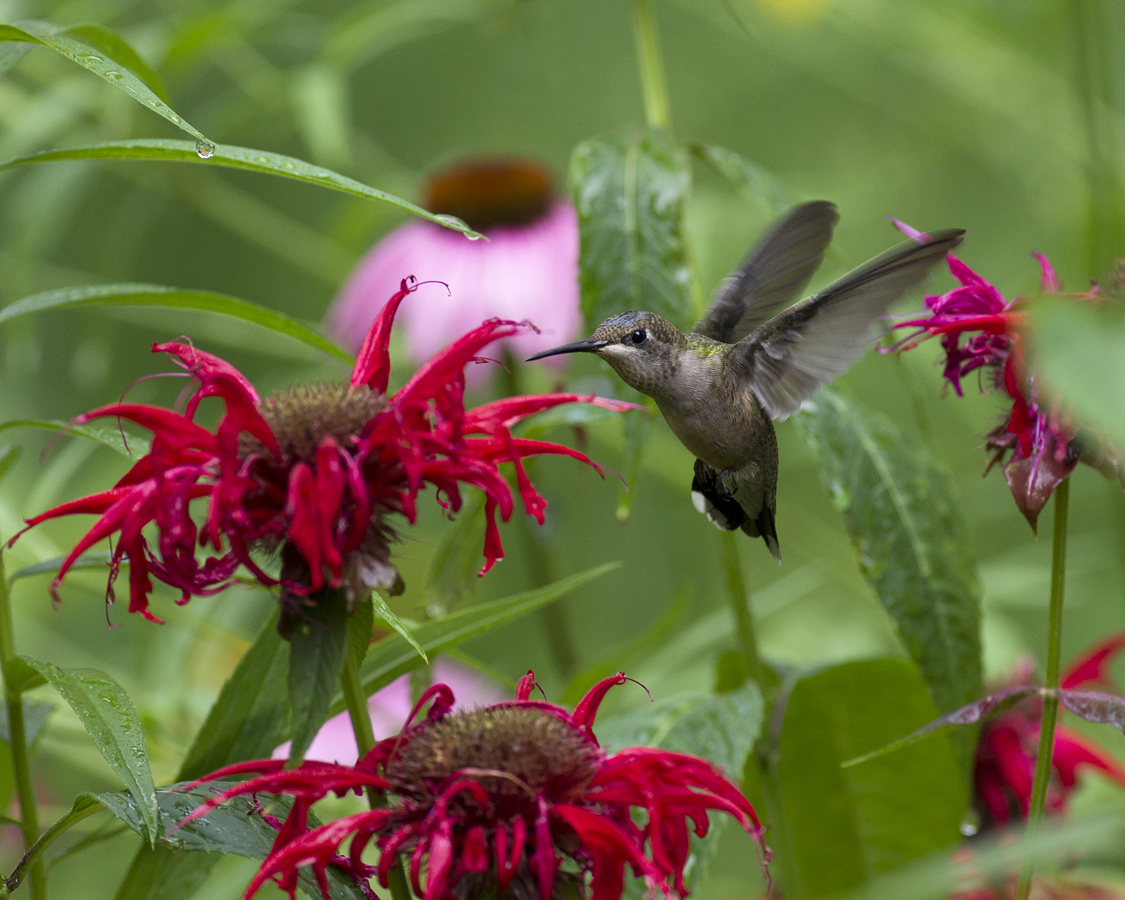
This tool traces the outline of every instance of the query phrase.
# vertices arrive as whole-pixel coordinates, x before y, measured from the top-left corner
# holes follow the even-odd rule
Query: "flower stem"
[[[647,124],[652,128],[668,129],[670,125],[670,113],[662,60],[655,21],[653,17],[650,0],[633,0],[633,20]]]
[[[721,550],[727,577],[728,594],[736,624],[736,630],[747,676],[761,684],[761,666],[752,612],[749,601],[749,596],[743,579],[740,559],[738,551],[738,531],[722,531],[720,535]]]
[[[3,674],[4,692],[9,724],[9,744],[16,790],[20,805],[20,825],[26,848],[31,849],[39,838],[38,808],[30,765],[21,691],[11,683],[10,668],[15,657],[14,636],[7,583],[1,555],[0,557],[0,668]],[[42,859],[36,857],[31,864],[30,879],[32,897],[39,900],[46,897],[45,872]]]
[[[350,653],[346,655],[343,671],[341,675],[341,686],[356,742],[360,759],[376,745],[365,695],[359,676],[357,663]]]
[[[376,745],[367,704],[367,697],[363,689],[356,661],[350,653],[346,657],[341,679],[341,686],[356,742],[360,759]],[[407,882],[401,858],[399,864],[392,867],[389,872],[389,886],[393,900],[411,900],[412,895]],[[386,807],[386,799],[369,787],[366,793],[369,807],[373,810]]]
[[[1054,496],[1054,518],[1048,644],[1042,718],[1037,761],[1025,834],[1025,839],[1035,833],[1043,817],[1052,766],[1055,729],[1059,702],[1061,639],[1067,536],[1069,481],[1068,477],[1057,486]],[[1015,900],[1028,900],[1035,861],[1026,855],[1022,862]]]

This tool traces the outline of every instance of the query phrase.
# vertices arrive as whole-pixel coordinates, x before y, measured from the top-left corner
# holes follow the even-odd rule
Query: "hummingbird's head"
[[[579,352],[591,352],[606,360],[626,383],[645,394],[653,395],[658,392],[661,384],[676,371],[685,342],[684,335],[672,324],[658,314],[642,311],[629,311],[612,316],[601,323],[589,338],[535,354],[528,361],[564,353]]]

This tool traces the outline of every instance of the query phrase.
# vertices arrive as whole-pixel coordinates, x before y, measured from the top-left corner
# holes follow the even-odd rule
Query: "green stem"
[[[360,759],[376,745],[365,693],[359,675],[358,665],[350,652],[346,657],[343,671],[341,675],[341,686],[356,742]],[[413,900],[407,881],[401,857],[396,865],[389,870],[389,886],[393,900]],[[371,788],[367,788],[368,805],[372,810],[385,808],[387,804],[386,798]]]
[[[752,612],[749,601],[749,596],[742,575],[741,563],[738,550],[739,533],[734,531],[722,531],[720,535],[721,550],[727,577],[728,594],[736,624],[736,630],[747,676],[762,684],[761,667]]]
[[[663,67],[656,26],[649,0],[633,0],[633,21],[647,125],[654,128],[665,129],[670,128],[670,113]]]
[[[1025,838],[1031,837],[1037,829],[1043,817],[1052,766],[1055,729],[1057,719],[1059,698],[1062,619],[1066,556],[1069,491],[1069,477],[1057,486],[1054,496],[1054,518],[1048,644],[1041,730],[1036,767],[1025,834]],[[1026,855],[1022,862],[1015,900],[1028,900],[1035,861]]]
[[[79,822],[104,809],[100,804],[91,804],[87,808],[77,811],[73,810],[48,828],[31,847],[20,861],[13,873],[0,886],[0,898],[6,898],[20,886],[29,867],[34,879],[37,866],[42,868],[42,856],[50,845],[59,837]],[[33,896],[35,893],[33,880],[32,884]]]
[[[357,744],[358,751],[361,758],[374,747],[375,741],[365,694],[359,675],[359,670],[353,655],[348,653],[345,659],[344,667],[341,677],[341,688]]]
[[[20,805],[20,825],[26,848],[32,849],[40,837],[37,802],[29,759],[21,692],[9,679],[10,668],[15,657],[14,636],[7,583],[2,558],[0,556],[0,669],[3,673],[4,694],[8,712],[10,747],[16,790]],[[43,900],[46,896],[45,872],[42,859],[35,857],[31,864],[31,889],[33,900]]]

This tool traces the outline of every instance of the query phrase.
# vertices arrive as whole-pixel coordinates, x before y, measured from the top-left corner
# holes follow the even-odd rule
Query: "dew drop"
[[[79,55],[78,60],[82,63],[92,65],[102,63],[103,59],[95,55]]]
[[[215,146],[212,142],[205,140],[197,140],[195,147],[196,152],[199,158],[204,159],[208,159],[214,156],[215,150]]]
[[[115,80],[119,80],[123,77],[121,73],[116,70],[107,70],[104,74],[105,77],[110,78]]]
[[[975,809],[970,809],[964,816],[959,824],[960,831],[963,836],[970,837],[978,833],[981,825],[981,819],[979,814]]]
[[[268,157],[259,155],[259,156],[255,157],[255,162],[262,164],[268,164],[270,161]]]
[[[181,117],[174,113],[170,113],[169,116],[170,120],[175,124],[179,125],[182,121]]]

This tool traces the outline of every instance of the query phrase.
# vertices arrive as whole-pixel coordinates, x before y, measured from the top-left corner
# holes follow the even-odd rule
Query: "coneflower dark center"
[[[434,174],[426,184],[424,202],[430,211],[457,216],[475,230],[484,230],[492,227],[525,225],[542,218],[550,208],[553,197],[553,187],[550,175],[541,167],[527,160],[515,159],[500,159],[469,162]]]
[[[602,751],[572,726],[540,710],[515,706],[489,708],[453,714],[427,725],[414,734],[387,768],[386,776],[398,794],[422,803],[430,802],[454,772],[482,783],[496,804],[522,806],[533,801],[537,793],[556,801],[579,796],[597,771]]]
[[[296,387],[264,400],[259,410],[274,434],[280,446],[283,465],[298,461],[313,462],[316,450],[324,437],[331,435],[341,447],[349,447],[353,438],[361,433],[368,422],[386,406],[386,397],[364,386],[353,388],[340,382]],[[240,454],[244,459],[251,454],[269,455],[258,440],[244,433],[240,440]]]

